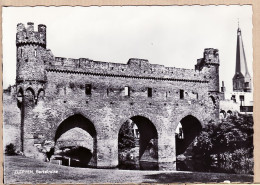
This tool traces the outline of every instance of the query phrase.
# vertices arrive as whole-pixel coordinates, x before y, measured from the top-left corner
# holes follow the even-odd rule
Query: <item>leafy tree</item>
[[[127,122],[123,124],[119,132],[119,149],[121,150],[126,149],[130,149],[135,147],[135,140],[134,135],[132,131],[133,130],[132,128],[132,124],[128,122]]]
[[[195,138],[195,140],[193,144],[193,149],[195,153],[199,153],[203,156],[207,156],[209,152],[209,150],[210,152],[213,146],[212,141],[210,137],[210,134],[204,131],[203,130],[199,136]]]
[[[237,116],[231,116],[224,120],[222,120],[218,123],[211,122],[205,127],[201,133],[195,140],[193,147],[194,155],[198,154],[209,157],[212,154],[221,154],[228,153],[235,156],[239,156],[243,155],[247,152],[246,156],[251,157],[253,156],[253,117],[250,115],[244,115],[240,114]]]

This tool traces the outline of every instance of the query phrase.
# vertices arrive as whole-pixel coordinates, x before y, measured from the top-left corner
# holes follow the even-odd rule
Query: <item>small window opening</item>
[[[131,87],[125,86],[124,90],[125,94],[125,96],[130,96],[130,88]]]
[[[152,97],[152,88],[148,88],[148,97]]]
[[[240,101],[244,101],[244,95],[240,95],[240,97],[239,95]]]
[[[85,94],[87,95],[91,95],[91,87],[92,89],[91,84],[86,84],[85,87]]]
[[[249,87],[249,82],[245,82],[245,87]]]
[[[180,99],[184,99],[184,90],[180,89]]]
[[[236,102],[236,95],[232,95],[231,100],[233,100],[233,102]]]
[[[37,55],[37,51],[35,49],[34,54],[35,58]]]

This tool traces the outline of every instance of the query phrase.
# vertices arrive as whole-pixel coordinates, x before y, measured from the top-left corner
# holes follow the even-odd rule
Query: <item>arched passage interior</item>
[[[80,114],[75,115],[71,116],[63,121],[58,127],[56,131],[55,138],[55,153],[62,157],[65,165],[83,167],[92,166],[96,166],[97,155],[96,148],[97,144],[96,133],[95,127],[91,121]]]
[[[178,134],[176,134],[176,156],[182,154],[186,153],[187,154],[190,147],[189,147],[192,143],[194,140],[196,136],[198,136],[202,129],[201,123],[200,122],[196,117],[189,115],[188,115],[181,120],[179,124],[181,124],[180,125],[176,127],[180,130]]]
[[[137,166],[140,165],[139,168],[151,168],[143,166],[146,163],[150,163],[157,164],[152,168],[157,168],[158,158],[158,136],[157,131],[153,123],[149,119],[142,116],[135,116],[125,122],[121,127],[119,131],[118,141],[119,147],[119,165],[124,164],[135,163]],[[139,163],[142,162],[142,164]]]

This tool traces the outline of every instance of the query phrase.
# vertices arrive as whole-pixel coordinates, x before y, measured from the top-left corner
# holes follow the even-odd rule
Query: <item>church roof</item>
[[[237,33],[237,40],[236,57],[236,69],[235,74],[237,75],[241,75],[242,73],[243,77],[249,77],[250,79],[250,74],[249,74],[246,60],[244,48],[242,37],[241,29],[238,26]]]

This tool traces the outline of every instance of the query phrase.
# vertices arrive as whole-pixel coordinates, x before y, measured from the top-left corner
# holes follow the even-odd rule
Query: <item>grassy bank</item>
[[[100,169],[80,168],[76,168],[56,165],[54,164],[41,162],[34,159],[30,159],[22,156],[5,156],[4,171],[4,182],[7,183],[76,183],[131,183],[162,183],[185,182],[223,182],[226,180],[233,182],[253,182],[253,176],[249,175],[216,173],[205,173],[191,172],[169,171],[137,171],[110,169]],[[48,173],[38,173],[44,171],[48,170]],[[37,169],[39,171],[36,173]]]

